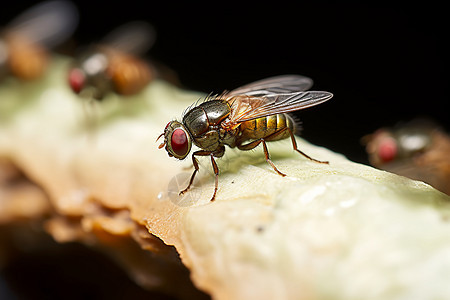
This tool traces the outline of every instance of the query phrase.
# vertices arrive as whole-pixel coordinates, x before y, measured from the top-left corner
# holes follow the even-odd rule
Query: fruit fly
[[[366,150],[370,164],[375,167],[413,179],[424,181],[439,190],[450,195],[450,137],[431,120],[417,119],[406,123],[400,124],[392,128],[382,128],[371,134],[363,137],[362,141],[366,146]]]
[[[29,9],[16,18],[3,30],[0,40],[0,79],[6,75],[11,74],[17,78],[27,80],[32,80],[40,77],[45,70],[49,59],[48,49],[61,43],[69,37],[75,29],[78,23],[78,14],[76,9],[70,2],[60,1],[49,1],[37,5]]]
[[[253,149],[262,143],[266,161],[271,165],[275,172],[282,176],[287,176],[280,172],[270,158],[266,143],[290,138],[293,146],[294,150],[310,160],[321,163],[329,163],[314,159],[298,149],[294,135],[296,126],[294,120],[287,113],[295,111],[320,104],[332,98],[333,94],[323,91],[305,91],[312,86],[312,80],[306,77],[295,75],[283,75],[269,78],[254,82],[231,91],[207,98],[204,102],[197,106],[189,108],[184,114],[182,121],[172,121],[167,124],[163,133],[159,138],[164,136],[164,141],[158,148],[164,147],[169,155],[181,160],[185,158],[191,150],[192,142],[201,149],[192,153],[194,171],[186,188],[180,192],[180,196],[189,190],[199,169],[199,165],[196,156],[209,156],[211,161],[215,176],[215,186],[211,202],[215,199],[218,187],[219,169],[214,158],[222,157],[225,152],[225,145],[245,151]]]
[[[155,71],[149,64],[138,57],[138,54],[142,54],[146,51],[153,45],[156,35],[154,29],[147,23],[138,21],[125,24],[110,33],[97,45],[96,44],[76,58],[72,68],[69,72],[68,79],[69,84],[72,90],[77,94],[85,95],[89,98],[91,97],[97,100],[101,100],[105,95],[111,91],[121,95],[131,95],[136,94],[142,90],[155,76]]]

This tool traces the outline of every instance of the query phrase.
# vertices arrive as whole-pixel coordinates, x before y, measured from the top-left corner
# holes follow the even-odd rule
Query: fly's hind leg
[[[266,141],[274,141],[287,138],[283,136],[287,130],[290,136],[294,150],[296,151],[308,159],[315,162],[320,163],[329,164],[329,161],[323,161],[317,160],[313,158],[301,151],[297,148],[297,144],[292,130],[288,127],[284,127],[284,128],[274,133],[267,136],[267,137],[256,140],[247,144],[241,145],[243,144],[237,144],[238,149],[243,150],[250,150],[255,148],[261,143],[263,144],[264,152],[266,160],[278,174],[284,177],[286,175],[278,170],[274,164],[270,159],[269,153],[267,148]]]
[[[285,130],[288,130],[292,143],[294,150],[296,151],[305,157],[310,160],[318,163],[329,164],[329,162],[327,161],[321,161],[313,158],[301,151],[297,148],[297,144],[293,133],[291,129],[287,127],[286,126]]]
[[[285,134],[285,131],[288,131],[292,144],[294,150],[305,157],[306,158],[310,160],[318,163],[329,164],[329,162],[327,161],[322,161],[315,159],[298,149],[294,134],[293,134],[292,130],[288,127],[284,127],[284,128],[272,134],[265,138],[267,140],[265,141],[280,140],[281,135]]]

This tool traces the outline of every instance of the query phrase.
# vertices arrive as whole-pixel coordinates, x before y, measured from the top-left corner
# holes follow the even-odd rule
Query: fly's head
[[[189,153],[191,149],[192,143],[190,136],[183,124],[177,121],[171,121],[165,126],[164,133],[159,136],[158,139],[164,135],[164,142],[159,145],[160,150],[164,146],[170,157],[174,157],[180,160],[184,159]]]

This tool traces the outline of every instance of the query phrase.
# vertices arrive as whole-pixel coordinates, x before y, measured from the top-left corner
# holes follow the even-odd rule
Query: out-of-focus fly
[[[333,94],[323,91],[305,91],[312,86],[312,79],[297,75],[286,75],[264,79],[216,96],[211,97],[199,105],[189,109],[184,115],[182,121],[172,121],[167,124],[163,133],[164,141],[158,148],[164,147],[169,155],[181,160],[189,154],[193,143],[201,149],[192,153],[193,164],[195,169],[188,185],[180,194],[186,193],[192,184],[199,167],[196,156],[210,156],[212,165],[215,175],[215,187],[211,202],[215,199],[218,186],[218,180],[219,170],[214,158],[223,156],[225,152],[225,145],[242,150],[250,150],[262,143],[266,160],[279,175],[285,176],[285,174],[279,171],[270,158],[266,142],[282,140],[290,137],[294,150],[311,160],[321,163],[329,163],[315,160],[298,149],[294,135],[295,129],[295,122],[287,113],[295,111],[320,104],[332,98]]]
[[[392,128],[383,128],[379,129],[372,134],[363,137],[362,141],[366,146],[366,150],[370,164],[375,167],[413,179],[424,181],[439,190],[450,195],[450,136],[446,133],[436,124],[430,120],[422,119],[416,119],[407,123],[398,124]]]
[[[29,9],[13,20],[2,32],[0,40],[0,78],[6,75],[11,74],[19,79],[30,80],[39,78],[45,70],[48,63],[49,55],[47,49],[55,46],[66,40],[74,31],[78,23],[78,13],[74,5],[69,2],[63,1],[50,1],[41,3]]]
[[[148,23],[136,21],[121,26],[110,33],[97,45],[96,44],[76,58],[72,68],[69,72],[68,81],[71,88],[76,94],[84,94],[89,98],[100,100],[111,91],[121,95],[133,95],[138,93],[151,81],[155,78],[156,72],[154,68],[145,61],[139,58],[139,55],[147,51],[153,44],[155,40],[156,34],[153,28]]]

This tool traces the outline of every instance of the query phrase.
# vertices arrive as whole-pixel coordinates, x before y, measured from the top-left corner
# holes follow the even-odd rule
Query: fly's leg
[[[270,158],[266,143],[264,138],[260,138],[262,139],[259,139],[244,145],[237,145],[238,149],[246,151],[246,150],[250,150],[255,148],[256,147],[261,143],[263,144],[263,147],[266,161],[267,161],[278,174],[284,177],[287,175],[283,173],[278,170],[274,164],[270,159]],[[269,137],[273,135],[268,136]]]
[[[218,182],[219,170],[214,158],[214,157],[211,153],[211,161],[215,175],[215,186],[213,195],[210,201],[214,201],[215,199],[216,194],[218,189]]]
[[[215,187],[213,195],[210,201],[214,201],[218,188],[218,183],[219,169],[216,162],[215,163],[214,155],[218,156],[222,156],[224,151],[224,149],[220,149],[221,150],[220,152],[202,151],[202,150],[194,152],[192,155],[192,159],[195,170],[191,176],[188,186],[183,190],[179,192],[179,195],[182,195],[189,190],[199,169],[198,160],[194,157],[197,156],[209,156],[211,157],[211,161],[215,175]]]
[[[286,129],[288,131],[291,139],[294,150],[296,151],[305,157],[310,160],[318,163],[329,164],[329,161],[323,161],[317,160],[313,158],[301,151],[297,148],[297,144],[292,130],[288,127],[284,127],[284,128],[272,134],[271,134],[264,138],[259,139],[244,145],[240,144],[237,145],[238,149],[243,150],[250,150],[255,148],[261,143],[263,144],[264,152],[266,160],[273,168],[278,174],[284,177],[286,175],[278,170],[274,164],[270,159],[269,153],[266,145],[266,141],[272,141],[279,140],[281,135],[285,134]]]
[[[199,169],[198,161],[195,157],[196,155],[201,156],[206,156],[211,154],[211,152],[207,151],[197,151],[192,154],[192,159],[195,170],[191,176],[188,186],[183,190],[179,192],[179,195],[182,195],[189,190]]]
[[[278,140],[280,139],[280,135],[282,135],[287,131],[289,133],[293,147],[293,149],[302,155],[306,158],[310,160],[318,163],[329,164],[329,162],[327,161],[321,161],[313,158],[301,151],[297,148],[297,144],[293,133],[291,129],[288,127],[284,127],[284,128],[270,135],[265,138],[266,141]]]
[[[289,132],[293,147],[295,151],[296,151],[305,157],[310,160],[318,163],[329,164],[329,162],[327,161],[321,161],[313,158],[301,151],[297,148],[297,144],[293,133],[291,129],[287,127],[286,126],[284,130],[283,128],[283,131],[286,130]]]

